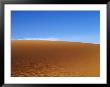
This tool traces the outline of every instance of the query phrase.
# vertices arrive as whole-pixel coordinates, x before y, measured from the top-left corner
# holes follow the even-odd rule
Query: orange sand
[[[17,77],[21,76],[26,77],[32,77],[47,76],[51,77],[55,76],[59,77],[60,76],[68,77],[73,76],[94,76],[100,76],[100,45],[98,44],[83,43],[75,42],[54,41],[49,41],[29,40],[12,40],[11,56],[11,76]]]

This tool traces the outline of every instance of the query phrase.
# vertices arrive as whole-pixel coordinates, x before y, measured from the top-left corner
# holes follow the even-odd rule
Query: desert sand
[[[11,76],[14,77],[95,77],[93,76],[97,77],[100,76],[100,45],[98,44],[85,43],[75,42],[56,41],[49,41],[31,40],[12,40],[11,43]]]

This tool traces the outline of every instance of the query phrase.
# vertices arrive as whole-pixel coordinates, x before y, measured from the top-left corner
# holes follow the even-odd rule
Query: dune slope
[[[27,77],[27,76],[31,77],[40,76],[47,76],[51,77],[56,76],[63,76],[67,77],[74,76],[100,76],[100,45],[98,44],[83,43],[75,42],[54,41],[48,41],[22,40],[12,40],[11,43],[11,76],[17,77],[22,76]]]

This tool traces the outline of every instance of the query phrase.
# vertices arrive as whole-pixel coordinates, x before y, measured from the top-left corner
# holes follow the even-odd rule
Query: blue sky
[[[12,11],[11,14],[11,38],[13,39],[20,40],[18,39],[29,40],[59,40],[75,42],[95,43],[100,43],[100,11]]]

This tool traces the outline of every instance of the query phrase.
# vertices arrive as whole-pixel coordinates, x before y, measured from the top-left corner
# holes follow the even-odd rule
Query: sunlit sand
[[[34,40],[12,40],[11,56],[11,76],[18,77],[22,76],[25,77],[46,77],[44,76],[53,77],[55,76],[60,77],[60,76],[67,77],[71,77],[69,76],[76,77],[87,76],[91,77],[96,76],[100,76],[100,45],[98,44],[87,43],[73,42],[58,41]]]

